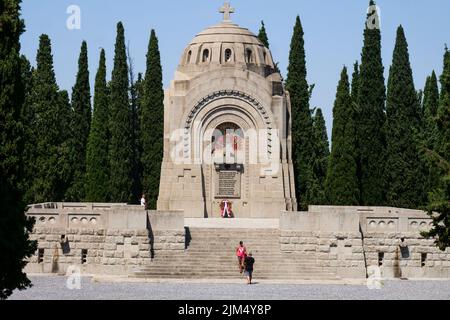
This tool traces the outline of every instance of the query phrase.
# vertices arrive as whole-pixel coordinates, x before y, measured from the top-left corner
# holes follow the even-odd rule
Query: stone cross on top
[[[223,22],[231,22],[231,18],[230,17],[231,13],[235,13],[235,9],[231,7],[229,2],[225,2],[224,6],[222,8],[221,7],[219,12],[224,14],[224,17]]]

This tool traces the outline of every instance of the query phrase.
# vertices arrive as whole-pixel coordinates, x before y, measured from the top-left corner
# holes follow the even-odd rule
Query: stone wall
[[[155,256],[167,254],[178,254],[183,252],[186,248],[186,244],[184,222],[184,211],[149,211],[149,229],[151,237],[151,241],[155,255]]]
[[[316,257],[318,266],[322,267],[324,271],[328,271],[345,278],[349,277],[364,278],[366,273],[363,250],[363,245],[361,235],[359,231],[359,219],[358,215],[343,211],[329,210],[317,211],[323,207],[310,207],[310,212],[284,212],[281,217],[280,222],[281,236],[280,240],[281,250],[285,252],[302,254],[303,255],[311,255]]]
[[[430,278],[450,278],[450,248],[443,252],[436,247],[433,239],[424,239],[419,232],[429,230],[432,221],[426,214],[420,211],[391,208],[371,208],[361,214],[361,221],[362,231],[364,238],[364,247],[366,254],[367,264],[381,267],[383,274],[387,277],[400,277],[411,278],[415,277]]]
[[[176,253],[185,249],[184,222],[183,212],[158,212],[146,211],[142,206],[128,206],[124,204],[83,204],[49,203],[30,206],[27,212],[28,216],[35,217],[36,221],[34,231],[30,238],[38,241],[38,249],[26,268],[26,272],[37,273],[52,273],[65,274],[69,267],[75,267],[85,274],[127,274],[137,268],[149,264],[157,254]]]
[[[280,241],[282,251],[303,254],[315,254],[318,265],[342,277],[365,277],[369,267],[380,267],[382,276],[386,278],[450,278],[450,249],[443,252],[436,248],[433,240],[424,239],[420,236],[420,232],[430,227],[431,219],[422,211],[381,207],[343,207],[311,206],[308,212],[286,212],[282,214],[280,221],[281,236]]]

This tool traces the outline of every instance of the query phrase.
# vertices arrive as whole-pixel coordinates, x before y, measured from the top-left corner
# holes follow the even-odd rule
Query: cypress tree
[[[389,205],[397,207],[416,208],[426,203],[426,196],[424,188],[425,180],[423,164],[419,156],[417,141],[420,119],[417,95],[414,85],[412,70],[409,59],[408,46],[402,26],[397,29],[397,38],[393,56],[393,60],[388,81],[386,134],[387,146],[386,178],[387,184],[387,200]]]
[[[315,145],[313,167],[313,182],[312,197],[311,204],[322,205],[326,203],[325,188],[325,182],[328,168],[329,156],[330,155],[329,142],[327,134],[327,130],[325,120],[323,116],[322,110],[318,108],[315,115],[313,124],[314,132]]]
[[[60,186],[60,194],[57,196],[63,201],[67,201],[66,195],[73,183],[74,165],[73,160],[74,156],[73,153],[74,147],[71,128],[73,112],[70,102],[69,93],[65,90],[58,91],[58,122],[55,126],[60,134],[60,140],[57,145],[58,161],[57,160],[58,178],[58,183]]]
[[[71,157],[73,172],[73,176],[70,187],[66,194],[66,200],[76,202],[82,201],[85,197],[86,154],[87,142],[89,134],[91,122],[91,99],[89,79],[87,43],[83,40],[78,63],[78,72],[75,85],[72,91],[72,105],[73,113],[71,119],[70,128],[71,134],[70,141],[72,150]]]
[[[325,188],[328,202],[333,205],[341,205],[345,206],[358,205],[359,201],[359,194],[357,170],[356,130],[355,116],[356,116],[355,110],[352,104],[352,98],[350,94],[350,89],[348,76],[346,66],[342,71],[340,80],[337,89],[336,98],[334,103],[333,116],[332,148]],[[353,83],[352,87],[356,87],[357,81],[357,71],[353,75]]]
[[[450,162],[450,52],[446,46],[444,57],[444,66],[443,73],[440,78],[441,90],[438,110],[437,111],[438,139],[437,147],[436,148],[440,155],[448,162]]]
[[[292,137],[293,159],[295,177],[296,195],[300,210],[305,210],[311,202],[313,181],[312,166],[314,151],[313,130],[313,123],[309,106],[310,93],[307,81],[307,74],[304,44],[304,33],[299,16],[297,16],[292,39],[289,58],[288,74],[286,83],[286,87],[290,94],[292,113]]]
[[[425,121],[430,123],[425,123],[425,131],[430,133],[434,131],[433,129],[433,125],[436,121],[435,117],[436,117],[439,104],[439,90],[437,81],[437,77],[434,69],[432,73],[429,77],[428,75],[426,82],[423,95],[423,113]]]
[[[433,162],[427,155],[430,151],[433,152],[436,148],[438,140],[437,113],[439,102],[439,92],[436,74],[433,70],[432,75],[427,77],[424,91],[422,111],[423,116],[422,127],[422,137],[421,141],[422,147],[421,151],[422,155],[428,166],[428,181],[425,189],[430,192],[435,190],[439,183],[440,177],[440,171]]]
[[[132,147],[133,151],[132,158],[132,198],[131,203],[138,203],[141,195],[142,188],[141,181],[140,146],[140,127],[139,120],[138,97],[138,83],[133,79],[135,78],[134,69],[133,59],[131,57],[130,51],[128,46],[127,51],[129,66],[129,79],[130,107],[132,127]]]
[[[114,68],[112,72],[110,103],[110,115],[109,119],[110,129],[109,159],[110,171],[110,191],[111,201],[116,202],[129,202],[132,198],[132,174],[133,166],[132,127],[131,116],[128,92],[128,87],[129,83],[128,76],[127,56],[126,52],[124,30],[122,23],[120,21],[117,26],[117,35],[115,47]]]
[[[51,51],[51,43],[49,38],[46,34],[40,36],[40,41],[37,56],[37,67],[34,74],[32,98],[34,108],[36,115],[36,121],[33,132],[35,136],[36,140],[35,170],[33,182],[29,191],[33,202],[61,201],[64,197],[65,190],[65,186],[60,177],[60,162],[59,155],[61,147],[65,141],[66,132],[63,128],[64,120],[68,117],[63,111],[60,98],[59,91],[53,68],[53,59]]]
[[[162,71],[158,41],[155,31],[152,29],[149,43],[147,57],[147,68],[143,85],[143,94],[141,116],[141,135],[142,151],[141,160],[143,172],[143,190],[146,196],[147,204],[150,209],[156,209],[156,205],[159,191],[160,175],[163,156],[163,141],[164,129],[163,125],[164,113],[164,94],[162,86]]]
[[[450,247],[450,51],[446,48],[444,56],[444,68],[443,73],[440,78],[441,86],[441,92],[437,114],[438,136],[438,141],[435,152],[433,154],[436,164],[442,174],[442,177],[438,186],[431,195],[430,202],[428,207],[429,213],[433,220],[433,228],[428,232],[423,233],[423,236],[435,239],[435,244],[443,251]]]
[[[357,60],[354,64],[354,70],[352,75],[351,92],[351,97],[354,108],[358,108],[356,106],[358,97],[359,87],[359,76],[360,78],[359,69],[359,64]],[[348,78],[347,81],[348,83]]]
[[[143,77],[142,73],[138,73],[137,80],[133,83],[134,89],[134,109],[134,113],[133,118],[135,137],[135,166],[134,173],[135,179],[134,196],[137,202],[139,202],[142,194],[143,186],[142,187],[143,179],[143,168],[141,160],[143,151],[142,145],[141,126],[142,111],[143,89]]]
[[[26,203],[31,199],[27,199],[28,190],[33,179],[34,173],[33,166],[34,168],[34,159],[36,147],[36,142],[33,130],[35,123],[35,114],[31,97],[32,96],[33,76],[34,70],[26,57],[22,55],[21,58],[21,62],[22,80],[24,88],[24,93],[25,97],[21,112],[21,120],[23,127],[23,138],[24,142],[23,151],[23,174],[21,184],[21,188],[25,203]]]
[[[364,33],[364,46],[362,51],[359,80],[359,87],[357,101],[356,101],[359,113],[357,129],[357,143],[359,152],[358,169],[359,184],[361,205],[383,205],[385,197],[384,165],[385,157],[385,146],[386,146],[384,129],[385,121],[385,88],[384,69],[381,56],[381,33],[379,28],[366,26]],[[368,18],[378,13],[375,11],[369,13]],[[374,1],[370,1],[370,5],[375,5]]]
[[[109,201],[109,164],[108,159],[109,137],[109,107],[108,92],[106,78],[106,61],[104,48],[100,53],[99,67],[96,76],[95,82],[94,105],[94,109],[91,128],[88,139],[86,163],[86,201],[93,202],[105,202]]]
[[[0,201],[1,205],[0,214],[0,251],[2,256],[0,260],[0,300],[7,299],[15,289],[23,290],[32,285],[23,270],[27,263],[26,259],[30,257],[36,249],[36,243],[28,238],[34,224],[33,220],[27,219],[24,213],[25,208],[19,186],[22,178],[23,161],[21,154],[24,144],[23,137],[23,129],[21,119],[21,109],[25,99],[25,88],[22,77],[19,39],[24,29],[24,24],[20,17],[20,1],[16,0],[2,1],[0,8],[0,108]]]
[[[266,32],[264,21],[261,21],[261,27],[259,31],[258,37],[261,42],[263,43],[266,48],[269,48],[269,43],[268,36]]]

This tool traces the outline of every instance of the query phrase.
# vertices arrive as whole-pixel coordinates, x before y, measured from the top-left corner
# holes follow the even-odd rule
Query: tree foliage
[[[92,123],[87,146],[86,169],[86,201],[93,202],[107,202],[109,199],[109,164],[108,160],[109,138],[109,97],[106,79],[106,61],[104,48],[100,55],[99,65],[95,80],[94,107]]]
[[[356,128],[355,118],[356,114],[351,95],[350,94],[350,86],[346,66],[342,71],[340,80],[337,89],[333,112],[332,147],[325,188],[328,202],[334,205],[350,206],[359,204],[359,192],[357,170]],[[353,87],[356,88],[357,78],[357,66],[355,66],[355,72],[353,78]]]
[[[309,107],[310,95],[309,86],[307,80],[307,74],[304,44],[304,34],[302,25],[299,16],[297,16],[291,43],[289,58],[288,74],[286,82],[286,87],[290,94],[292,114],[292,137],[293,159],[297,201],[299,205],[299,210],[306,210],[312,199],[313,175],[312,165],[314,153],[314,138],[313,121]]]
[[[142,84],[142,91],[143,95],[141,105],[141,122],[140,120],[142,151],[141,160],[143,172],[143,180],[142,178],[143,192],[146,194],[147,204],[150,209],[156,209],[156,205],[158,196],[162,161],[163,157],[164,129],[163,125],[164,123],[164,95],[162,81],[162,71],[158,41],[155,31],[152,29],[149,43],[147,57],[147,68],[144,80]]]
[[[27,263],[26,259],[32,255],[36,249],[36,243],[29,238],[34,224],[33,220],[27,219],[24,213],[25,208],[20,187],[23,176],[23,161],[22,152],[24,145],[24,133],[22,119],[22,106],[25,100],[25,84],[22,72],[27,70],[22,69],[22,60],[20,56],[20,46],[19,39],[24,29],[24,24],[20,17],[20,0],[4,0],[0,5],[0,138],[0,251],[2,256],[0,260],[0,299],[5,299],[10,296],[15,289],[24,290],[32,285],[23,270]]]

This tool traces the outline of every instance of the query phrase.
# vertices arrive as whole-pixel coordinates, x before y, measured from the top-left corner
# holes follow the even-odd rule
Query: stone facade
[[[429,228],[431,220],[423,211],[378,207],[341,207],[311,206],[308,212],[282,212],[279,219],[270,220],[238,219],[225,219],[205,225],[202,229],[220,234],[235,230],[242,220],[247,226],[251,220],[267,229],[269,224],[279,231],[279,250],[274,255],[279,253],[287,257],[304,257],[325,273],[334,274],[342,278],[365,278],[372,267],[379,267],[384,278],[450,278],[450,249],[443,252],[436,248],[433,241],[422,238],[419,232]],[[89,204],[51,203],[30,206],[26,214],[36,218],[36,225],[31,238],[38,241],[38,250],[26,268],[26,272],[65,274],[69,267],[76,266],[84,274],[108,274],[129,275],[143,268],[151,266],[155,258],[168,259],[181,262],[189,249],[190,235],[186,235],[185,227],[197,219],[199,227],[204,219],[185,218],[183,211],[146,211],[143,207],[120,204]],[[253,229],[242,229],[243,235]],[[221,266],[211,266],[216,270]]]
[[[164,152],[158,206],[158,210],[183,210],[188,218],[219,217],[221,201],[227,200],[231,201],[234,215],[240,218],[278,218],[281,211],[296,209],[295,189],[291,153],[291,112],[289,96],[284,89],[281,76],[277,71],[270,52],[253,33],[227,20],[218,25],[208,28],[196,36],[184,51],[173,81],[165,93],[164,142]],[[221,172],[232,172],[234,179],[226,180]]]

